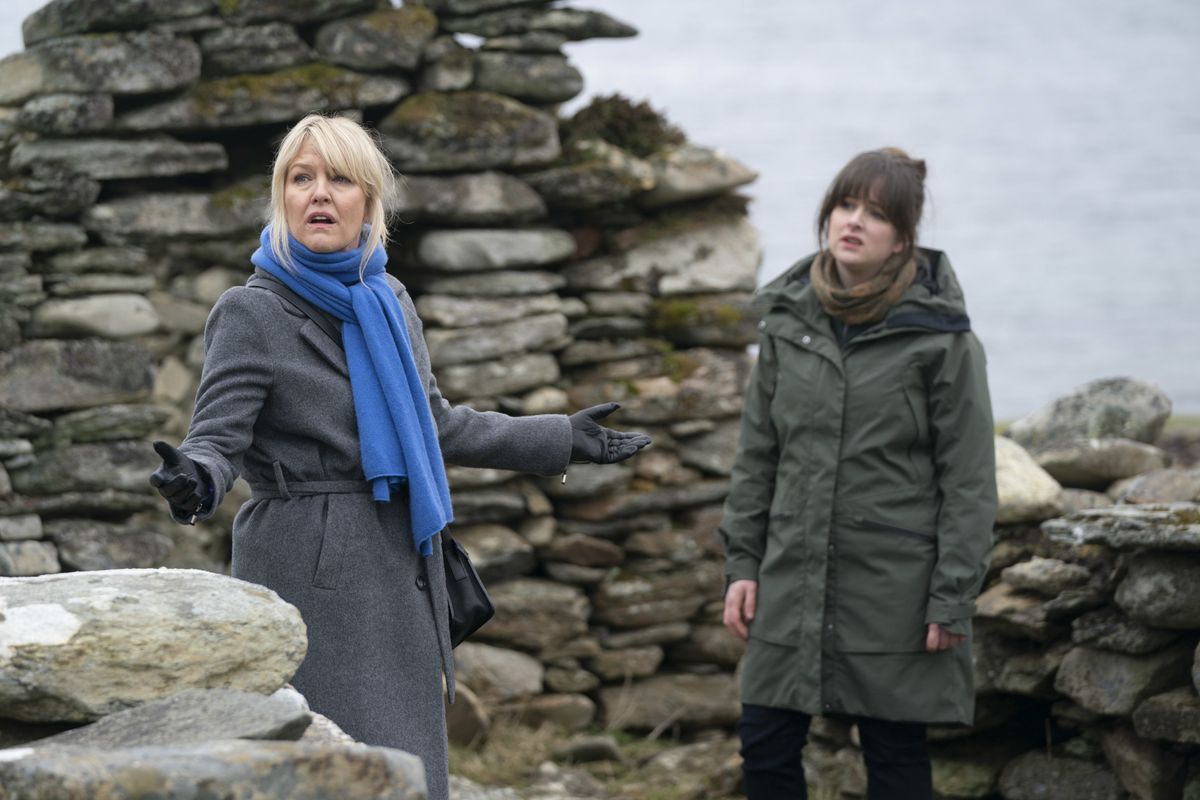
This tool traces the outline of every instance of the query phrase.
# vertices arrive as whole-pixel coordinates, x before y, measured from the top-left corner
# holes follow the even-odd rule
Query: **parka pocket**
[[[857,516],[840,521],[837,528],[837,571],[833,613],[836,649],[843,652],[881,653],[923,651],[925,635],[925,616],[930,580],[937,558],[936,537],[931,533]]]
[[[321,508],[320,518],[321,544],[312,583],[315,588],[336,589],[339,585],[345,548],[345,528],[335,519],[331,525],[330,495],[320,496]]]

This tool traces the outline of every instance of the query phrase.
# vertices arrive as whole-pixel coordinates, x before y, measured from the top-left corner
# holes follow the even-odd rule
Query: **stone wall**
[[[234,491],[215,521],[192,528],[173,525],[144,481],[157,462],[148,440],[183,436],[203,354],[200,334],[209,308],[223,290],[244,281],[259,227],[272,148],[292,121],[313,110],[350,115],[371,125],[407,181],[389,266],[416,295],[439,382],[451,401],[516,414],[567,411],[610,399],[624,404],[613,424],[650,431],[656,444],[623,466],[571,466],[566,481],[452,468],[457,530],[493,591],[498,617],[456,653],[465,690],[451,717],[457,738],[476,738],[498,712],[579,729],[595,724],[656,734],[728,728],[738,712],[734,674],[742,648],[720,625],[721,555],[715,531],[731,465],[754,320],[749,304],[760,252],[737,189],[755,175],[733,159],[692,144],[645,106],[610,98],[566,119],[555,106],[581,92],[582,78],[561,53],[567,42],[634,32],[603,14],[516,0],[432,0],[395,9],[371,0],[56,0],[24,22],[27,49],[0,62],[0,493],[0,575],[15,576],[132,567],[227,568],[229,523],[245,491]],[[998,445],[1002,505],[993,567],[977,619],[978,724],[971,730],[933,732],[938,791],[951,797],[1054,797],[1174,797],[1199,790],[1195,648],[1199,630],[1197,478],[1153,446],[1170,405],[1151,389],[1118,381],[1101,383],[1059,407],[1018,424]],[[862,770],[850,728],[821,719],[808,754],[814,784],[835,795],[862,796]]]

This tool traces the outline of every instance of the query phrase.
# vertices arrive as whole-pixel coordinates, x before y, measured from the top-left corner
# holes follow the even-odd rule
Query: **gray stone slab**
[[[74,341],[42,340],[28,342],[0,353],[0,404],[19,411],[38,412],[84,408],[110,403],[136,401],[149,396],[153,378],[153,363],[151,355],[144,347],[131,343],[87,339]]]
[[[205,14],[216,9],[216,0],[107,0],[100,2],[93,0],[52,0],[27,17],[22,24],[23,39],[27,47],[44,40],[74,34],[144,27],[151,24],[185,19]]]
[[[271,72],[287,69],[309,63],[317,59],[316,53],[298,34],[293,26],[281,23],[239,27],[222,27],[204,34],[199,40],[203,58],[203,73],[209,77],[228,76],[241,74]]]
[[[14,149],[9,161],[14,169],[60,169],[89,176],[98,180],[142,178],[225,171],[229,165],[223,145],[213,143],[187,143],[164,137],[147,139],[99,139],[41,140],[19,143]]]
[[[427,9],[415,5],[377,10],[362,16],[339,19],[325,24],[316,33],[315,41],[318,52],[327,61],[354,69],[371,70],[415,70],[421,62],[423,50],[436,33],[438,26],[437,17]]]
[[[1085,510],[1044,522],[1041,527],[1042,531],[1056,541],[1076,546],[1087,544],[1101,544],[1120,549],[1142,548],[1181,551],[1200,550],[1200,503],[1170,503],[1164,504],[1130,505]]]

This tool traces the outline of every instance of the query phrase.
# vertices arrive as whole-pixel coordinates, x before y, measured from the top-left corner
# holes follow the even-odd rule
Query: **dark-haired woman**
[[[750,799],[807,797],[800,755],[812,715],[841,716],[857,723],[867,768],[869,799],[932,797],[926,723],[972,724],[974,709],[969,623],[987,564],[996,505],[992,423],[983,349],[971,331],[960,288],[945,254],[915,245],[923,205],[925,165],[896,149],[886,149],[857,155],[835,178],[818,213],[819,250],[760,291],[763,316],[759,357],[746,399],[739,447],[721,529],[727,552],[724,623],[747,643],[741,690],[743,711],[739,724],[746,794]]]

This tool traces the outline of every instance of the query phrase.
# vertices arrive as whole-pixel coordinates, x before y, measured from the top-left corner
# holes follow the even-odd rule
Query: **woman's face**
[[[365,216],[366,196],[362,188],[344,176],[333,173],[311,143],[306,142],[288,168],[285,181],[284,201],[288,231],[302,244],[314,252],[330,252],[353,249],[358,246]]]
[[[847,197],[835,206],[829,217],[828,232],[829,250],[838,264],[862,280],[870,279],[879,271],[890,256],[903,250],[904,246],[894,226],[882,212],[878,205],[867,199]]]

